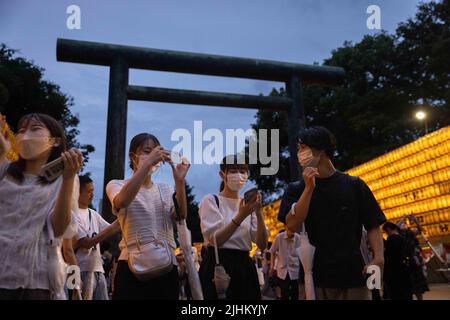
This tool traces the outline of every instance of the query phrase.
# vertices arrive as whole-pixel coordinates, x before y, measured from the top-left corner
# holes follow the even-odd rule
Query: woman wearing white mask
[[[239,164],[237,156],[232,155],[224,158],[220,166],[220,175],[222,181],[219,195],[209,194],[202,199],[199,210],[202,232],[207,250],[199,271],[200,278],[205,299],[217,299],[218,295],[213,281],[214,275],[214,268],[216,263],[214,250],[215,240],[219,249],[219,259],[230,279],[225,295],[227,299],[261,299],[260,287],[256,268],[248,253],[252,248],[252,242],[255,242],[262,252],[267,246],[268,232],[262,212],[261,197],[260,192],[246,203],[241,198],[239,192],[246,185],[248,178],[248,164]]]
[[[19,161],[10,163],[5,157],[9,144],[0,131],[0,256],[2,260],[0,267],[0,299],[49,299],[58,294],[64,284],[59,283],[60,287],[55,286],[54,272],[61,269],[53,254],[61,249],[54,244],[60,242],[59,238],[73,236],[66,233],[72,221],[72,214],[77,208],[77,181],[76,174],[83,162],[81,151],[74,149],[67,152],[64,130],[58,122],[50,116],[42,114],[28,114],[19,121],[16,139],[19,153]],[[49,182],[38,176],[43,165],[60,157],[64,160],[64,171],[56,180]],[[0,128],[4,127],[0,119]],[[50,250],[50,239],[52,246]]]
[[[177,300],[179,296],[179,288],[177,264],[174,252],[176,245],[173,232],[174,206],[173,197],[178,205],[181,218],[185,220],[187,213],[187,205],[185,189],[185,177],[189,168],[189,164],[182,163],[175,166],[170,162],[170,151],[163,149],[155,136],[147,133],[135,135],[131,141],[129,151],[130,166],[133,171],[132,177],[126,180],[112,180],[106,187],[107,194],[112,204],[113,213],[117,215],[121,228],[123,238],[119,245],[121,250],[114,281],[113,300],[133,300],[150,299]],[[143,280],[137,277],[128,264],[130,250],[135,250],[140,244],[144,245],[153,240],[152,236],[169,244],[173,263],[171,270],[159,276],[147,280]],[[176,191],[175,198],[173,188],[163,183],[155,183],[152,176],[164,161],[171,163]],[[147,266],[151,266],[154,261],[147,261]]]

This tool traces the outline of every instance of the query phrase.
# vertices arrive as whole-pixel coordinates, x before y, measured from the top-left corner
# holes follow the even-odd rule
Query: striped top
[[[132,247],[136,245],[136,237],[139,236],[142,244],[148,242],[152,233],[159,239],[164,239],[168,241],[171,247],[175,250],[176,246],[173,229],[172,214],[174,207],[172,196],[174,191],[169,185],[162,183],[153,183],[150,188],[141,187],[135,198],[130,204],[128,208],[123,208],[117,211],[114,207],[113,200],[128,180],[113,180],[108,183],[106,190],[107,194],[112,204],[113,212],[118,218],[122,230],[122,234],[126,240],[126,244],[122,238],[119,247],[122,251],[118,260],[128,260],[128,255],[127,246]],[[176,264],[175,256],[173,251],[173,256],[174,264]]]

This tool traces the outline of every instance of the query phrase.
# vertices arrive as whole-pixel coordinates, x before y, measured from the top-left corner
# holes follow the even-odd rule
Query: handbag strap
[[[215,255],[216,265],[220,265],[220,261],[219,258],[217,242],[216,237],[216,231],[213,236],[214,243],[214,247]]]
[[[300,234],[308,235],[307,234],[305,224],[303,221],[301,228]]]
[[[216,232],[214,232],[213,239],[214,243],[213,245],[215,253],[216,266],[217,265],[221,264],[220,263],[218,252],[218,249],[216,237]],[[215,201],[216,204],[218,209],[220,210],[219,199],[217,195],[215,194],[213,194]]]

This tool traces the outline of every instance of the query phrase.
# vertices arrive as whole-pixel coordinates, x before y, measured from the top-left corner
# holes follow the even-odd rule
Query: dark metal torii
[[[302,84],[314,84],[330,86],[340,84],[344,78],[344,69],[337,67],[307,65],[265,60],[155,49],[64,39],[57,39],[57,61],[109,66],[110,68],[107,127],[102,215],[111,221],[111,206],[105,193],[106,184],[113,179],[123,179],[125,171],[126,132],[127,122],[127,100],[138,100],[214,106],[223,106],[288,112],[288,135],[290,156],[290,167],[291,181],[299,178],[299,166],[296,155],[297,149],[296,135],[300,128],[304,126],[304,109],[302,99]],[[273,97],[226,93],[148,87],[128,85],[129,68],[218,76],[243,78],[285,82],[288,97]]]

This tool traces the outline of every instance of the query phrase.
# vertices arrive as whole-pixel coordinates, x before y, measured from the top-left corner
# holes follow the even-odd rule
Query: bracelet
[[[233,217],[231,220],[238,228],[239,226],[241,225],[237,223]]]

